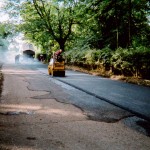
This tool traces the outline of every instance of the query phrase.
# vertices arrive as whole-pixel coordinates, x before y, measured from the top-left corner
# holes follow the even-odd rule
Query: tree
[[[33,40],[37,34],[43,32],[47,37],[48,35],[48,40],[53,40],[57,41],[61,49],[64,50],[65,48],[66,41],[68,40],[73,31],[72,30],[73,25],[77,23],[77,21],[74,14],[74,4],[76,3],[68,3],[69,1],[64,2],[54,1],[33,0],[33,1],[23,3],[21,13],[21,17],[23,18],[23,22],[25,34],[31,32],[33,33]],[[28,26],[30,29],[25,28]]]
[[[91,39],[91,41],[89,41],[89,44],[93,45],[97,48],[101,48],[105,47],[110,46],[110,48],[115,49],[118,47],[122,47],[125,48],[133,45],[135,39],[142,43],[143,39],[149,41],[149,40],[148,36],[150,31],[148,28],[149,28],[147,16],[149,15],[149,9],[150,5],[148,0],[145,0],[141,2],[140,0],[128,0],[122,1],[116,0],[112,1],[108,0],[102,1],[104,0],[86,0],[85,2],[84,0],[85,6],[85,11],[83,15],[87,17],[86,18],[85,24],[89,26],[86,27],[85,25],[84,30],[86,29],[86,34],[90,33]]]
[[[11,19],[10,18],[9,23],[14,24],[19,24],[21,19],[20,16],[20,11],[22,3],[22,0],[5,0],[5,4],[2,9],[2,11],[8,14]]]
[[[7,37],[8,38],[11,34],[12,36],[11,29],[11,25],[4,23],[0,23],[0,46],[4,47],[3,48],[3,49],[7,49],[8,43]]]

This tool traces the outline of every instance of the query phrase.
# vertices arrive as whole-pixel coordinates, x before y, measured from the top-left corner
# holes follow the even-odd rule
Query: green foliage
[[[67,51],[66,50],[65,56],[68,63],[75,64],[81,64],[82,63],[83,64],[85,60],[85,56],[87,51],[88,51],[89,47],[87,46],[85,46],[80,49],[77,48],[79,47],[75,47],[74,49]]]
[[[140,76],[144,78],[150,78],[150,65],[149,67],[150,61],[150,49],[142,46],[141,46],[139,47],[138,47],[132,51],[131,61],[134,72],[135,77],[136,76]]]
[[[136,76],[138,77],[139,76],[146,78],[149,78],[150,73],[149,75],[150,67],[149,68],[150,61],[149,59],[150,55],[150,51],[149,49],[142,46],[141,47],[137,47],[134,49],[132,48],[128,49],[124,49],[120,48],[116,50],[112,56],[111,61],[111,63],[115,71],[120,71],[120,74]]]
[[[99,62],[104,66],[110,66],[110,60],[112,56],[112,50],[110,48],[106,47],[107,48],[102,48],[104,49],[100,50],[99,58]]]
[[[34,0],[31,2],[25,2],[22,4],[21,15],[22,19],[23,17],[23,22],[20,28],[25,34],[25,36],[33,42],[36,43],[37,40],[40,41],[45,38],[44,42],[39,43],[39,41],[37,44],[43,45],[45,43],[49,44],[49,40],[53,41],[53,43],[57,42],[58,43],[60,48],[64,50],[66,42],[70,37],[73,31],[72,29],[73,25],[77,24],[77,20],[78,20],[75,15],[75,10],[74,12],[75,7],[73,2],[65,1],[61,2],[53,0],[51,1],[40,1]]]
[[[150,61],[150,51],[149,49],[142,46],[140,47],[136,47],[134,50],[133,48],[127,49],[119,48],[115,51],[110,50],[112,49],[106,48],[100,50],[92,49],[88,48],[90,47],[85,47],[85,49],[81,51],[79,49],[67,51],[66,54],[67,63],[70,64],[78,65],[83,66],[89,66],[92,68],[105,68],[105,71],[110,70],[111,70],[113,74],[126,75],[140,77],[149,79],[150,77],[150,65],[149,67]]]
[[[116,72],[116,70],[122,71],[121,72],[121,74],[124,74],[125,70],[126,72],[129,71],[133,71],[131,70],[132,68],[132,63],[131,61],[132,57],[131,57],[133,52],[131,50],[120,48],[118,48],[113,54],[111,58],[111,64]]]
[[[149,65],[150,31],[150,27],[148,18],[150,11],[150,4],[148,0],[142,0],[142,4],[140,0],[126,0],[122,1],[116,0],[111,1],[107,0],[103,1],[99,0],[64,0],[66,1],[58,0],[29,0],[25,0],[21,3],[18,3],[18,0],[11,0],[8,6],[8,10],[15,8],[16,12],[14,16],[19,12],[22,18],[22,23],[18,26],[18,30],[24,33],[26,38],[42,50],[42,52],[49,54],[59,48],[65,49],[67,62],[84,66],[85,64],[93,67],[96,66],[103,66],[107,70],[111,69],[114,74],[119,74],[139,76],[148,78],[150,70]]]
[[[11,31],[11,25],[4,23],[0,23],[0,48],[1,46],[0,50],[5,51],[3,50],[7,50],[9,44],[7,38],[12,34]]]
[[[10,25],[9,25],[5,23],[0,23],[0,35],[2,38],[6,38],[11,34],[10,29]]]
[[[150,32],[150,28],[149,28],[147,16],[149,15],[149,11],[148,11],[150,6],[148,1],[146,0],[141,2],[136,0],[130,1],[132,0],[119,1],[115,0],[113,1],[105,0],[107,1],[89,0],[88,1],[84,1],[84,3],[80,6],[85,6],[83,7],[82,8],[81,15],[82,25],[80,25],[84,28],[82,30],[82,34],[84,34],[85,38],[91,37],[91,40],[88,41],[88,43],[91,47],[92,48],[96,48],[101,49],[108,46],[112,49],[117,49],[115,48],[121,47],[125,48],[131,46],[135,39],[138,39],[139,44],[146,46],[147,43],[149,46],[149,42],[150,37],[148,36]]]

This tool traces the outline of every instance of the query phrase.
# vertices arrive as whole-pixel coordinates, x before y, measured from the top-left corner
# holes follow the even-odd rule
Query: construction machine
[[[61,54],[60,56],[56,58],[54,54],[53,54],[52,58],[51,58],[49,63],[48,66],[48,74],[54,76],[63,76],[64,78],[65,74],[65,60],[62,56]]]

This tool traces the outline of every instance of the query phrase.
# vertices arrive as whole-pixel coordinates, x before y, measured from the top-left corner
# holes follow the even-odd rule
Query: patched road
[[[93,111],[100,107],[101,104],[103,109],[104,108],[103,104],[107,104],[104,102],[107,102],[116,106],[124,109],[132,113],[149,121],[150,121],[150,87],[140,86],[133,84],[125,83],[121,81],[117,81],[106,78],[90,75],[83,73],[75,71],[68,71],[67,69],[66,73],[66,77],[54,77],[52,81],[58,80],[59,81],[63,83],[62,86],[75,87],[73,88],[79,91],[75,92],[72,92],[77,94],[75,95],[79,95],[79,102],[74,103],[82,108],[81,104],[82,102],[83,97],[86,97],[87,101],[83,101],[83,103],[85,103],[90,106],[88,107],[94,108]],[[47,74],[47,69],[40,69],[42,68],[38,69],[45,74]],[[85,93],[84,95],[80,93]],[[69,94],[71,91],[70,89]]]
[[[129,149],[133,150],[142,149],[146,150],[150,149],[150,124],[145,120],[139,118],[133,114],[125,110],[110,104],[100,99],[81,90],[59,81],[51,77],[46,74],[47,70],[45,65],[37,64],[38,65],[24,64],[17,65],[13,64],[5,64],[2,69],[4,77],[3,93],[0,102],[0,149],[27,150],[55,150],[59,149],[70,150],[76,149],[87,150],[95,149],[93,150],[105,149],[109,150],[116,149],[120,149],[124,150]],[[82,80],[78,83],[82,84]]]

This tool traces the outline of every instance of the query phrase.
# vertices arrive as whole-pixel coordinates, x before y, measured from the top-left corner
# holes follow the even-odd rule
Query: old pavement
[[[121,108],[113,108],[116,106],[105,105],[109,112],[123,112],[121,119],[114,122],[96,121],[90,120],[87,112],[72,105],[71,99],[75,100],[74,96],[69,94],[68,91],[73,91],[76,93],[75,89],[66,89],[69,87],[62,88],[64,85],[42,73],[41,70],[31,65],[26,65],[4,64],[2,70],[4,77],[3,89],[2,96],[0,100],[0,149],[5,150],[54,150],[60,149],[63,150],[72,150],[76,149],[80,150],[110,150],[114,149],[125,150],[127,149],[132,150],[142,149],[146,150],[150,149],[150,141],[148,128],[143,128],[142,125],[147,125],[149,128],[149,123],[123,110],[118,110]],[[81,95],[87,97],[86,95],[80,93],[76,98]],[[125,119],[122,118],[125,114]]]

